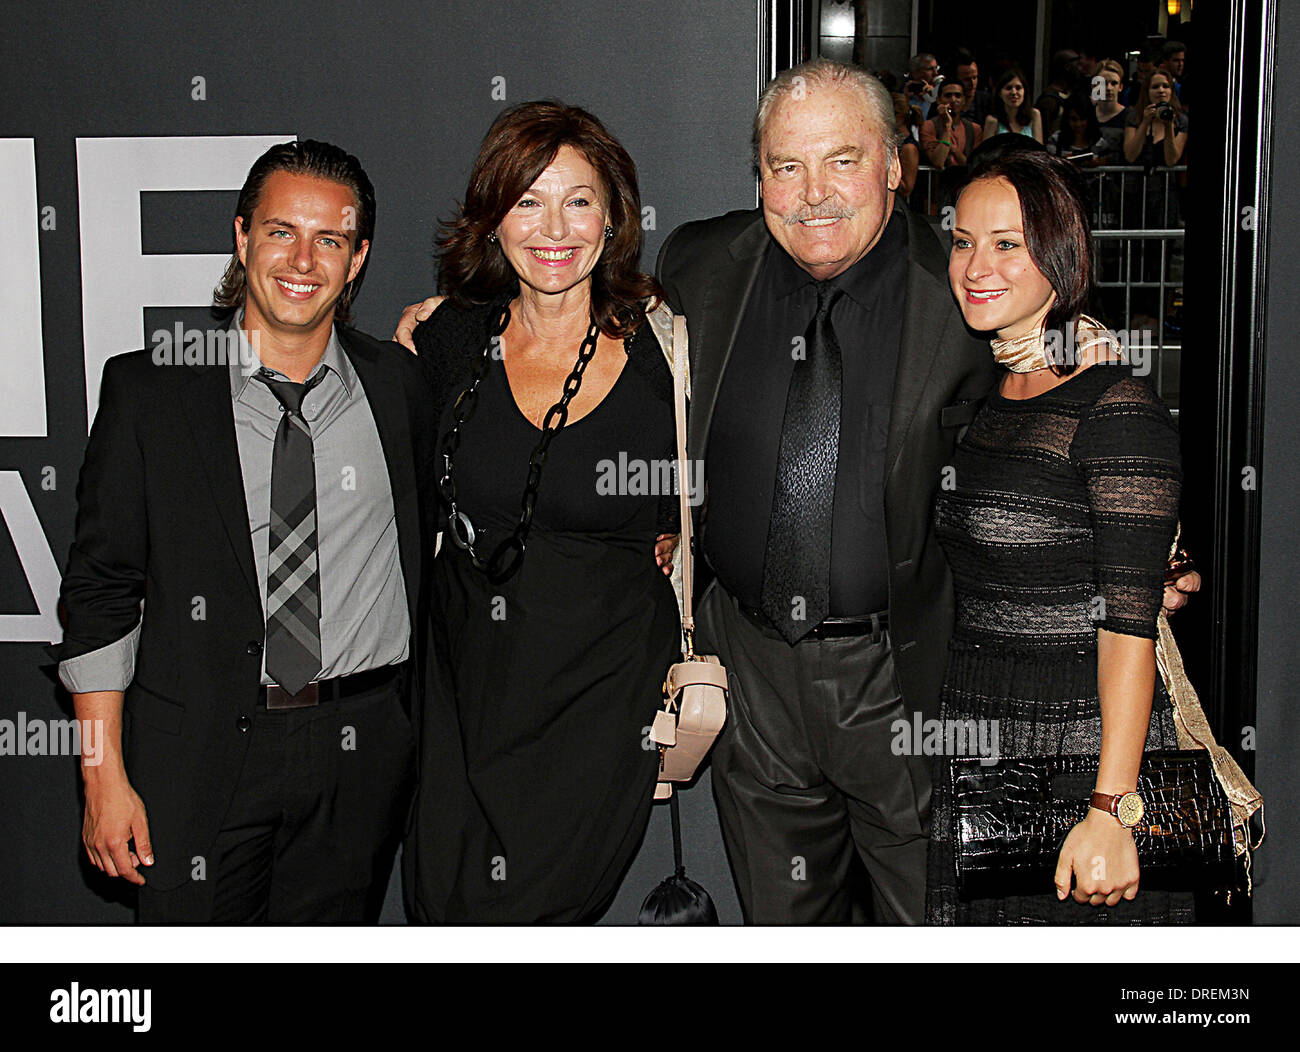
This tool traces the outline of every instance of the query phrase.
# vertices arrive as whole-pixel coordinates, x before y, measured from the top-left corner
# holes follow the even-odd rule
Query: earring
[[[614,237],[614,232],[612,226],[606,225],[604,231],[604,236],[605,240],[610,240]]]
[[[498,240],[497,234],[493,231],[488,234],[486,238],[487,241],[492,244],[496,244]]]

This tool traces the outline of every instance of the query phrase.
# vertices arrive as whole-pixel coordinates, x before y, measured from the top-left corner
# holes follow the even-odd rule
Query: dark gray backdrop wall
[[[1257,857],[1257,890],[1254,896],[1254,921],[1263,924],[1300,924],[1300,907],[1294,891],[1300,881],[1300,790],[1295,743],[1300,740],[1300,709],[1297,705],[1296,587],[1300,579],[1300,556],[1296,541],[1300,510],[1300,359],[1295,352],[1296,333],[1300,331],[1300,290],[1292,278],[1289,263],[1300,235],[1300,145],[1289,131],[1292,123],[1286,107],[1274,106],[1267,213],[1266,260],[1271,263],[1265,317],[1264,453],[1256,497],[1262,501],[1261,518],[1257,687],[1256,783],[1266,801],[1267,839]],[[1293,3],[1277,3],[1273,55],[1292,55],[1300,46],[1300,7]]]
[[[230,221],[236,190],[249,164],[270,141],[297,136],[335,141],[360,157],[377,188],[377,228],[356,323],[376,335],[389,336],[402,306],[432,291],[431,247],[437,219],[447,217],[462,190],[480,137],[504,105],[550,96],[590,108],[621,139],[639,165],[643,204],[649,207],[645,268],[650,269],[664,236],[683,221],[755,204],[747,137],[757,86],[758,3],[460,0],[451,3],[387,2],[355,9],[293,1],[207,5],[137,2],[114,8],[54,1],[37,5],[4,4],[4,61],[0,65],[0,174],[6,203],[0,271],[0,309],[8,323],[0,341],[0,511],[0,721],[9,721],[11,744],[25,723],[68,718],[71,702],[37,666],[45,661],[41,642],[55,637],[53,600],[71,539],[75,486],[104,356],[146,345],[147,335],[177,319],[198,319],[230,249]],[[0,734],[0,791],[7,862],[0,870],[0,923],[130,921],[125,888],[90,871],[79,847],[81,809],[75,760],[65,755],[17,755]],[[684,796],[688,869],[713,892],[724,922],[740,921],[706,780]],[[661,806],[608,921],[630,923],[645,892],[672,870],[666,809]],[[399,918],[392,887],[386,918]]]

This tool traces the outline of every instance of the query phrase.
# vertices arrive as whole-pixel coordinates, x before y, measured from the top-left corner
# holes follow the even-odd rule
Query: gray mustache
[[[813,219],[838,218],[851,219],[857,214],[857,210],[840,206],[838,207],[812,209],[808,208],[802,209],[783,218],[786,226]]]

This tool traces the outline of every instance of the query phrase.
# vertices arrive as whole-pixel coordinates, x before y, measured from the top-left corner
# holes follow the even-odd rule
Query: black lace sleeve
[[[1181,478],[1178,433],[1169,413],[1147,381],[1127,377],[1108,387],[1082,418],[1071,447],[1071,457],[1087,485],[1094,537],[1094,564],[1098,593],[1103,602],[1097,626],[1113,632],[1154,639],[1163,593],[1163,575],[1177,523]]]

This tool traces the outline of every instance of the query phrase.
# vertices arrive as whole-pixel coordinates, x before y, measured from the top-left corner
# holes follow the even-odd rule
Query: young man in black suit
[[[238,200],[234,253],[215,301],[233,314],[228,329],[206,333],[204,361],[186,364],[153,348],[109,360],[79,484],[76,533],[61,593],[68,616],[59,669],[81,719],[102,719],[108,751],[101,765],[83,768],[86,797],[83,843],[95,867],[138,885],[141,922],[293,923],[374,921],[409,810],[414,774],[413,698],[418,697],[426,619],[422,564],[428,554],[435,421],[427,419],[431,397],[418,359],[345,326],[362,279],[374,228],[374,190],[356,158],[330,144],[308,141],[276,145],[254,164]]]

